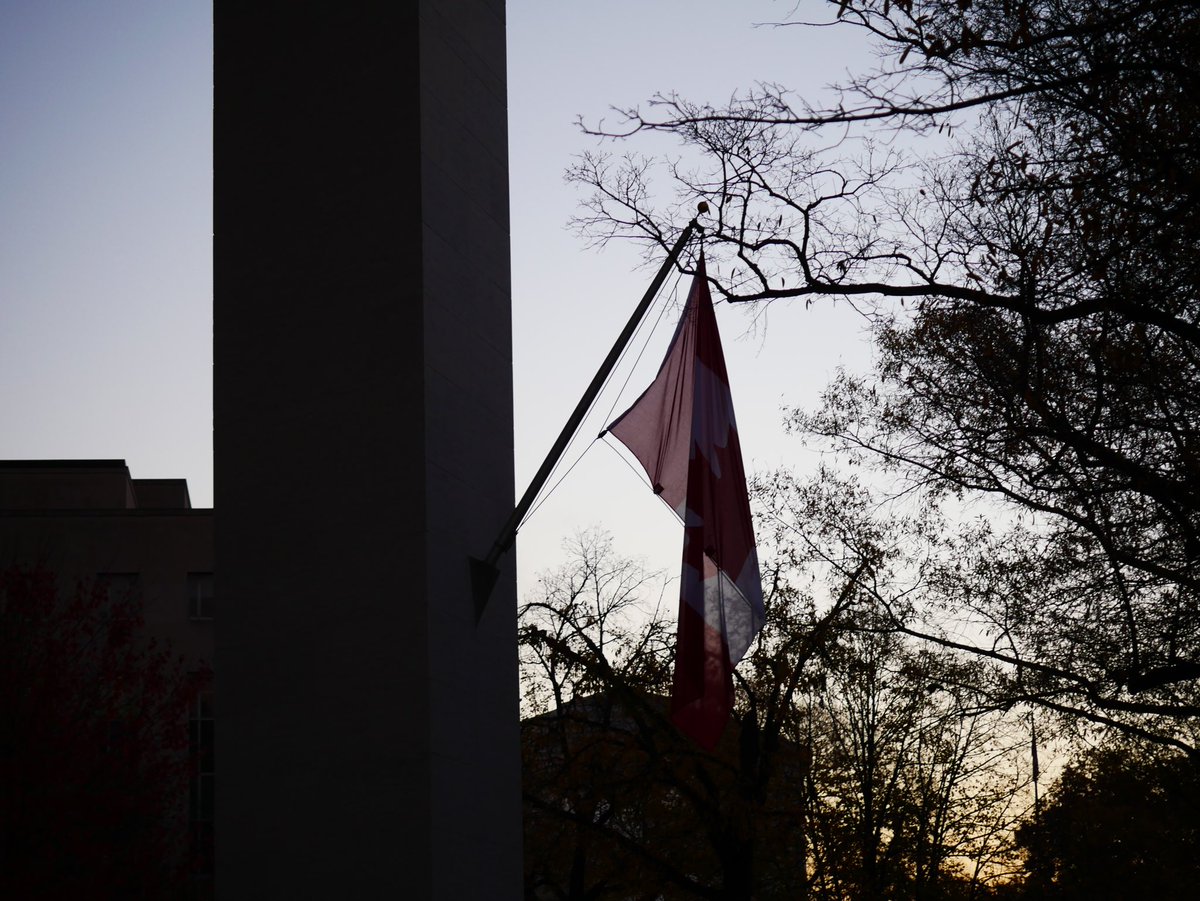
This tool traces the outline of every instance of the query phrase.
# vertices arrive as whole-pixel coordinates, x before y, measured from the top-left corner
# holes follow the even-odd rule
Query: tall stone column
[[[517,898],[521,893],[519,747],[513,560],[509,559],[482,622],[475,623],[466,557],[484,554],[513,503],[512,423],[504,5],[502,0],[306,3],[215,0],[214,430],[216,494],[216,890],[218,898]]]

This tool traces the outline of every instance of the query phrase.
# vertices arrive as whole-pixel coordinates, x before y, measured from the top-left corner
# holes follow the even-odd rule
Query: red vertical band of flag
[[[755,541],[727,371],[701,255],[681,321],[653,384],[608,428],[642,463],[657,494],[679,515],[685,526],[679,623],[671,711],[676,726],[709,749],[716,745],[732,710],[732,673],[765,621]]]

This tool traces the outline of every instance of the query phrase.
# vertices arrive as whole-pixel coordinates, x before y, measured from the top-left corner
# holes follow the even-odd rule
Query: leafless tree
[[[833,105],[821,107],[770,83],[720,106],[666,93],[623,111],[623,125],[587,130],[627,145],[653,133],[677,140],[677,157],[585,155],[569,174],[585,191],[578,227],[596,241],[633,238],[656,250],[668,245],[697,198],[713,207],[705,239],[714,291],[739,304],[843,299],[869,318],[879,354],[874,372],[839,376],[816,412],[795,411],[790,426],[889,476],[891,491],[937,500],[989,498],[1001,513],[932,584],[930,614],[973,613],[987,640],[947,636],[935,618],[905,627],[946,647],[964,645],[1010,672],[1010,699],[1194,749],[1200,666],[1200,177],[1200,8],[1183,0],[835,0],[821,22],[788,21],[781,28],[857,28],[881,50],[879,67],[850,79]],[[1024,528],[1003,527],[1023,515]]]

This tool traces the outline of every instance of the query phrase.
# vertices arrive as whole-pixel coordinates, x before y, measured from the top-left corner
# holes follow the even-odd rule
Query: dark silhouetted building
[[[0,461],[0,562],[41,563],[63,577],[96,578],[137,588],[143,600],[148,630],[167,640],[189,660],[212,662],[214,606],[213,577],[213,509],[193,509],[185,479],[133,479],[124,460],[46,460],[42,461]]]
[[[185,479],[133,479],[124,460],[0,461],[0,566],[42,567],[56,575],[59,592],[72,592],[76,583],[99,584],[115,596],[131,596],[142,603],[148,635],[166,641],[194,672],[207,668],[213,659],[215,614],[213,510],[192,508]],[[202,881],[211,875],[214,788],[214,708],[211,684],[198,686],[188,712],[192,741],[207,749],[194,757],[190,791],[189,814],[194,870]]]
[[[628,689],[580,696],[522,722],[525,896],[540,901],[571,897],[604,899],[721,897],[804,898],[804,807],[811,753],[785,738],[763,753],[757,726],[731,718],[715,750],[706,751],[681,734],[669,719],[669,698]]]

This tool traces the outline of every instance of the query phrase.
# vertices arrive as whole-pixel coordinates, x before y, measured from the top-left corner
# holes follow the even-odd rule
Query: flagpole
[[[498,561],[513,545],[522,520],[536,499],[584,418],[683,249],[699,226],[697,218],[693,218],[682,232],[589,385],[521,498],[503,526],[484,560],[469,558],[477,622],[482,615],[499,574]],[[698,215],[708,212],[708,203],[701,202],[698,206]]]

